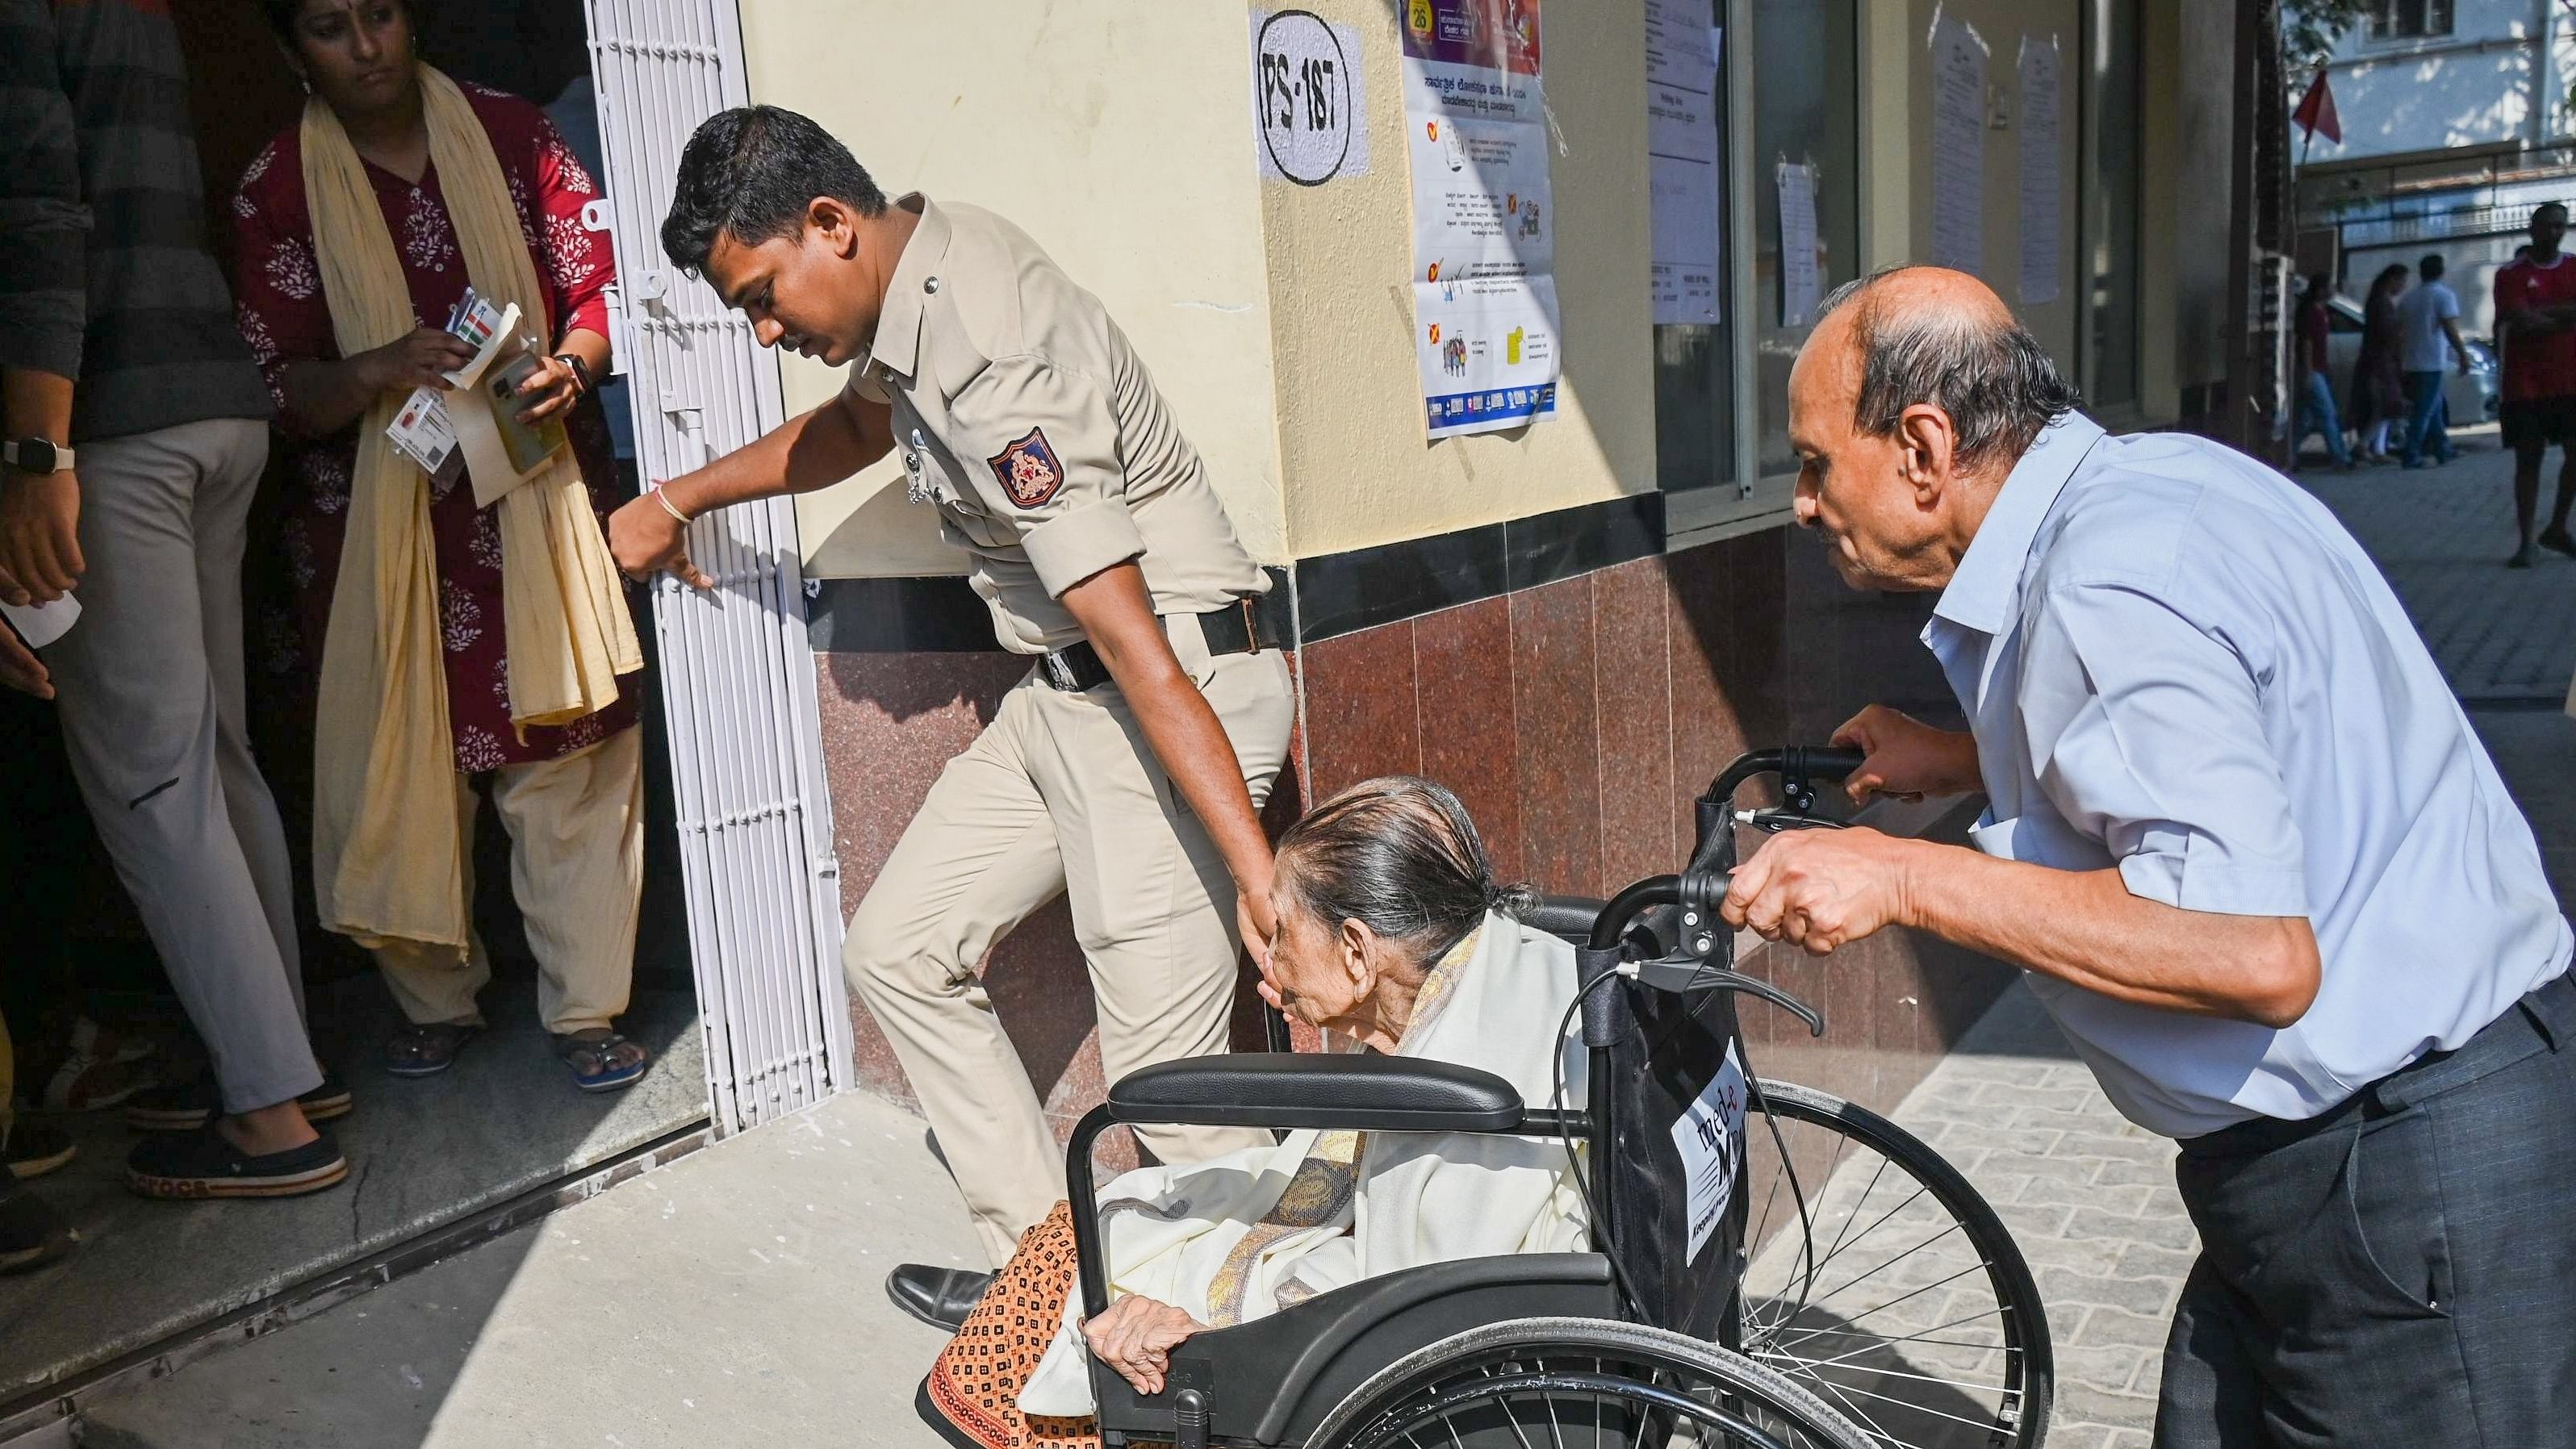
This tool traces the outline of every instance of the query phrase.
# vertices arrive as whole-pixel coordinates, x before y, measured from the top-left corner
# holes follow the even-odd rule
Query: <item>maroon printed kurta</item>
[[[461,474],[448,486],[433,485],[430,515],[440,589],[440,628],[456,769],[468,773],[551,759],[587,747],[636,722],[637,677],[623,677],[616,703],[560,727],[528,727],[523,741],[510,719],[503,613],[502,542],[494,510],[476,508],[470,478]],[[600,195],[596,184],[540,109],[519,98],[461,82],[494,147],[552,315],[531,321],[551,345],[574,326],[608,336],[604,291],[616,278],[609,240],[583,225],[583,206]],[[271,142],[249,166],[232,206],[239,325],[282,409],[282,373],[291,363],[340,357],[315,261],[297,129],[290,127]],[[360,422],[324,439],[292,441],[281,540],[297,599],[298,624],[290,669],[317,676],[344,539]],[[370,163],[366,168],[405,271],[416,325],[441,326],[470,283],[434,166],[415,185]],[[566,419],[571,448],[604,529],[618,477],[605,420],[595,396],[582,398]]]

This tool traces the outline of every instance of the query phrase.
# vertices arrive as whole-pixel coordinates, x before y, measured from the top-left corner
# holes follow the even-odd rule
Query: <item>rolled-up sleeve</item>
[[[0,366],[29,369],[77,379],[81,369],[86,312],[86,236],[91,220],[82,200],[75,118],[57,68],[57,40],[52,9],[40,0],[0,0]]]
[[[2255,679],[2236,649],[2151,596],[2124,586],[2085,585],[2054,588],[2026,618],[2021,722],[2041,787],[2069,825],[2104,842],[2131,894],[2185,909],[2230,915],[2303,916],[2309,912],[2303,843],[2280,768],[2263,728]]]
[[[949,404],[964,467],[988,513],[1011,524],[1042,586],[1052,598],[1108,568],[1140,557],[1146,546],[1128,508],[1125,472],[1119,458],[1117,420],[1111,400],[1095,379],[1026,354],[994,361]]]

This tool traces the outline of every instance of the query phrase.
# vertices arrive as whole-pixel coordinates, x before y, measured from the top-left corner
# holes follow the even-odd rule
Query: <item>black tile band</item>
[[[1664,497],[1659,493],[1647,493],[1429,537],[1301,560],[1295,567],[1302,642],[1312,642],[1569,578],[1661,552],[1665,545]]]
[[[1261,605],[1282,638],[1291,637],[1287,612],[1293,587],[1299,642],[1310,642],[1531,588],[1663,552],[1665,544],[1664,497],[1647,493],[1422,538],[1301,560],[1291,570],[1269,569],[1274,588]],[[998,650],[987,607],[960,578],[820,579],[808,603],[809,637],[816,652],[985,652]]]

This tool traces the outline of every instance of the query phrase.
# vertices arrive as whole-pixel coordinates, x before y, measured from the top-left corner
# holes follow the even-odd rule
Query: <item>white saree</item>
[[[1248,1149],[1195,1165],[1151,1167],[1124,1174],[1100,1190],[1111,1299],[1140,1295],[1181,1308],[1212,1328],[1237,1324],[1367,1277],[1443,1261],[1526,1252],[1582,1251],[1587,1245],[1583,1205],[1569,1177],[1561,1140],[1468,1134],[1309,1132],[1296,1132],[1275,1148]],[[1495,913],[1430,973],[1395,1054],[1480,1068],[1508,1080],[1531,1106],[1548,1105],[1562,1058],[1568,1107],[1582,1105],[1586,1065],[1579,1039],[1554,1034],[1576,984],[1572,948],[1558,939]],[[1072,1418],[1094,1413],[1077,1293],[1069,1295],[1060,1331],[1017,1401],[1026,1414]]]

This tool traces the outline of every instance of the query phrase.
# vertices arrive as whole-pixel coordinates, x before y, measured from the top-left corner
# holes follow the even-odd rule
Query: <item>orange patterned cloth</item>
[[[1019,1395],[1060,1329],[1067,1297],[1076,1289],[1077,1255],[1069,1204],[1059,1202],[1046,1219],[1024,1232],[1010,1261],[1000,1270],[961,1330],[935,1362],[927,1384],[930,1402],[957,1430],[989,1449],[1100,1449],[1093,1420],[1024,1416],[1018,1407]]]

